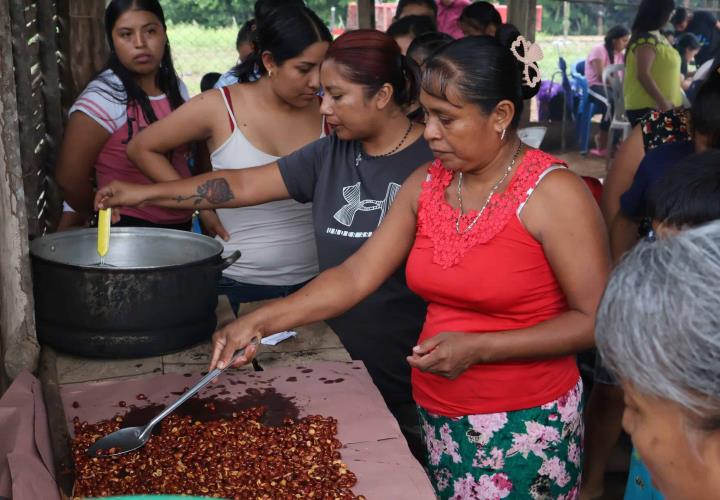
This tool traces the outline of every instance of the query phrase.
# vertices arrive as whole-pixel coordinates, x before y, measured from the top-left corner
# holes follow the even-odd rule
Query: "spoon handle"
[[[223,372],[230,366],[232,366],[239,357],[244,354],[247,346],[236,351],[231,360],[223,369],[216,368],[207,374],[183,394],[179,398],[160,413],[145,426],[140,436],[141,439],[151,432],[152,428],[186,401],[192,397],[209,383]],[[253,344],[257,344],[257,340],[253,338]]]

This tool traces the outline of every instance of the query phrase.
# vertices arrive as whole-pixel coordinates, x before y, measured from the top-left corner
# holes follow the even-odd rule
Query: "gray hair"
[[[720,221],[687,230],[667,239],[641,243],[624,258],[612,274],[598,310],[596,328],[597,345],[605,363],[621,380],[628,382],[639,391],[674,402],[690,411],[697,426],[707,430],[720,428]]]

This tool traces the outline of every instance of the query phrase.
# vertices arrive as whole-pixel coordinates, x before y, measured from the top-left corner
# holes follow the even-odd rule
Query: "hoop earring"
[[[506,129],[504,128],[501,133],[500,140],[503,141],[504,141],[506,133]]]
[[[268,77],[271,78],[273,77],[273,73],[272,70],[268,70]]]

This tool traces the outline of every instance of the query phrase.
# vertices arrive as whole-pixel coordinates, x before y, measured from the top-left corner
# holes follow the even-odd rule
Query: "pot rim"
[[[85,228],[47,234],[39,237],[30,242],[29,254],[32,260],[49,264],[58,267],[81,270],[86,272],[91,271],[118,273],[133,272],[131,273],[167,271],[183,268],[206,266],[221,258],[224,251],[224,246],[216,240],[205,235],[184,231],[164,228],[130,227],[111,228],[111,233],[132,234],[152,232],[159,233],[153,236],[161,236],[164,232],[166,236],[177,237],[182,237],[186,239],[200,241],[216,246],[214,254],[202,259],[179,264],[148,266],[134,266],[118,267],[97,265],[85,265],[68,263],[50,259],[37,254],[38,247],[43,239],[42,244],[47,244],[49,240],[58,240],[91,232],[96,234],[97,228]]]

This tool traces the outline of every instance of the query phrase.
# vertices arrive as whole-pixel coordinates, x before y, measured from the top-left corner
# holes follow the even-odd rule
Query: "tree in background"
[[[252,16],[254,1],[249,0],[165,0],[162,5],[167,19],[175,24],[186,23],[195,23],[205,27],[222,27],[237,24],[241,24]]]
[[[337,16],[341,18],[345,21],[347,13],[347,5],[350,0],[306,0],[307,5],[317,13],[326,23],[330,24],[331,13],[331,7],[336,7]]]
[[[166,18],[174,23],[195,23],[204,27],[212,28],[229,26],[234,24],[240,25],[253,15],[254,0],[164,0],[163,7]],[[338,15],[344,18],[348,0],[307,0],[306,2],[311,9],[315,10],[322,19],[329,23],[331,7],[335,6],[338,10]]]
[[[570,0],[569,35],[603,35],[607,28],[617,24],[623,24],[629,27],[634,19],[640,0]],[[563,0],[538,0],[538,5],[543,5],[543,33],[550,35],[563,35]],[[676,5],[698,10],[707,9],[715,10],[715,15],[720,14],[717,10],[720,4],[717,0],[675,0]],[[507,0],[501,0],[501,3],[507,3]]]
[[[569,35],[603,35],[606,28],[617,24],[628,25],[632,23],[639,0],[621,0],[617,2],[610,0],[591,3],[570,2]],[[564,2],[556,0],[538,0],[538,4],[543,6],[543,32],[549,35],[563,35]]]
[[[201,26],[212,28],[239,25],[252,16],[254,0],[162,0],[163,6],[167,19],[174,23],[195,23]],[[617,24],[624,24],[628,26],[632,23],[640,0],[588,0],[570,1],[569,35],[602,35],[607,27]],[[538,0],[538,5],[543,5],[543,32],[549,35],[563,35],[563,0]],[[338,18],[345,19],[349,0],[306,0],[307,5],[318,13],[318,15],[329,24],[331,7],[336,6]],[[717,1],[699,0],[691,0],[688,5],[692,9],[701,9],[711,4],[717,8]],[[685,5],[685,0],[676,0],[677,5]],[[499,0],[498,3],[506,4],[508,0]],[[378,4],[384,0],[375,0]]]

